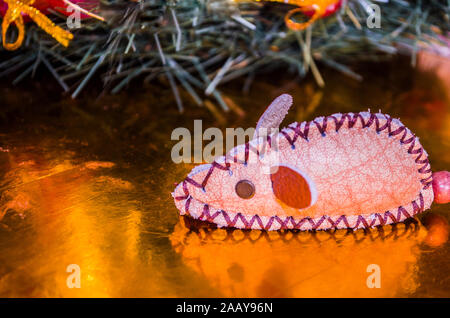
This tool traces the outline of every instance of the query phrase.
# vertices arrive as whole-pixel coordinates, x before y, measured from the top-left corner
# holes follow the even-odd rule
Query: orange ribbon
[[[259,2],[271,2],[282,3],[297,6],[298,8],[293,9],[288,12],[285,16],[284,20],[287,27],[292,30],[303,30],[312,24],[318,19],[326,14],[328,6],[339,3],[339,0],[253,0]],[[298,13],[309,13],[313,11],[310,18],[305,22],[300,23],[293,20],[292,19],[293,16]],[[234,0],[237,2],[244,2],[247,0]]]
[[[73,38],[73,34],[57,26],[47,17],[37,9],[31,6],[35,0],[3,0],[8,4],[8,8],[4,16],[2,24],[2,39],[3,47],[8,50],[16,50],[22,45],[25,33],[25,28],[22,13],[26,14],[42,29],[49,34],[65,47],[67,47]],[[6,41],[6,34],[9,27],[13,22],[18,30],[18,35],[16,41],[12,43]]]

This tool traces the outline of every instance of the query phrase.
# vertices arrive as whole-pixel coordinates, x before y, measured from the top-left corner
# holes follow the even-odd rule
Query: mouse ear
[[[288,112],[293,102],[292,96],[288,94],[283,94],[278,97],[273,101],[260,118],[257,124],[255,132],[253,138],[256,138],[260,135],[268,135],[272,134],[272,129],[278,129],[281,123]]]
[[[317,192],[313,182],[305,175],[296,169],[286,166],[277,166],[272,168],[275,172],[271,174],[272,187],[275,197],[281,201],[287,206],[298,209],[304,209],[314,204],[317,198]]]

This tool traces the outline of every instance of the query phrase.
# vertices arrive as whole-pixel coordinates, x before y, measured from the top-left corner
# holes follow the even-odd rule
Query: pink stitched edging
[[[353,229],[364,228],[369,228],[380,225],[384,225],[401,222],[416,215],[429,207],[425,203],[424,195],[421,191],[416,199],[407,205],[398,207],[396,210],[391,210],[379,213],[349,216],[342,215],[333,217],[327,216],[322,216],[317,218],[303,217],[305,218],[270,216],[272,217],[258,215],[246,216],[241,213],[234,213],[212,208],[207,204],[201,202],[188,195],[188,197],[175,197],[176,204],[182,215],[187,214],[196,219],[214,223],[221,227],[231,227],[243,229],[277,230],[286,229],[309,230],[319,230],[349,228]]]
[[[379,134],[384,131],[389,136],[397,139],[410,155],[415,156],[414,160],[422,177],[420,181],[423,186],[417,198],[405,207],[401,205],[395,209],[380,213],[346,216],[340,216],[333,219],[327,215],[316,218],[308,218],[297,219],[291,216],[282,218],[278,216],[266,217],[255,214],[247,217],[240,213],[228,212],[211,208],[206,204],[199,202],[191,197],[188,190],[187,183],[199,188],[205,187],[214,169],[229,170],[230,164],[225,160],[224,166],[214,161],[202,182],[200,183],[187,176],[182,185],[184,196],[174,196],[176,204],[182,214],[188,213],[195,218],[202,220],[216,223],[220,226],[234,227],[244,229],[263,229],[267,230],[290,229],[310,230],[336,228],[364,228],[400,222],[430,207],[433,197],[431,185],[432,181],[431,169],[427,155],[416,136],[398,120],[384,114],[378,113],[361,112],[359,113],[335,114],[330,116],[317,118],[309,122],[295,123],[291,124],[277,135],[277,138],[285,138],[291,146],[295,147],[295,143],[299,137],[308,140],[311,130],[315,128],[324,137],[333,128],[337,133],[347,123],[347,128],[373,128]],[[250,145],[247,142],[244,146],[245,154],[244,164],[247,162]],[[273,137],[267,136],[267,146],[271,147]],[[234,163],[238,161],[237,154],[232,159]],[[180,201],[184,202],[180,205]]]

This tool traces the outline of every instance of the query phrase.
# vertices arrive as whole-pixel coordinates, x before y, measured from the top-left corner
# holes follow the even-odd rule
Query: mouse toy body
[[[214,223],[221,227],[230,227],[246,229],[277,230],[281,229],[320,230],[346,228],[356,229],[401,222],[429,208],[436,196],[438,203],[450,202],[450,172],[436,172],[434,179],[426,152],[415,135],[398,120],[385,114],[368,112],[337,114],[317,118],[312,121],[292,124],[278,132],[278,127],[292,104],[292,97],[284,93],[274,101],[259,120],[253,140],[232,149],[228,154],[217,159],[211,164],[205,164],[195,167],[187,177],[176,188],[172,194],[176,205],[182,215],[187,214],[194,218]]]

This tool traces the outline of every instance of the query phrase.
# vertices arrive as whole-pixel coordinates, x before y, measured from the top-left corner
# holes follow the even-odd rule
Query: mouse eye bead
[[[236,193],[240,198],[245,199],[249,199],[254,196],[255,191],[255,187],[251,181],[247,180],[241,180],[236,184],[235,189]]]

